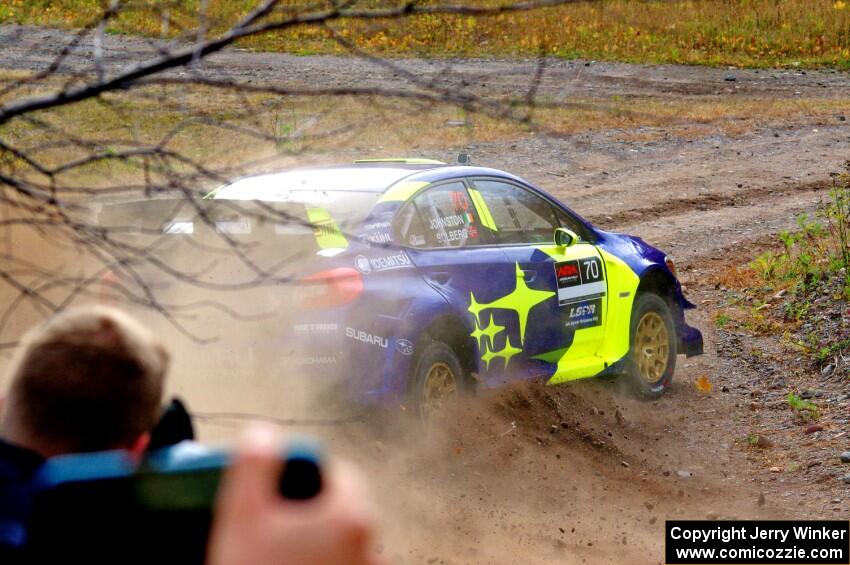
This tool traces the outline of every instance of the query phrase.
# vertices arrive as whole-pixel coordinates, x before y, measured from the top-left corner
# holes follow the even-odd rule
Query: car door
[[[516,283],[515,266],[508,261],[496,242],[491,223],[478,215],[478,210],[472,202],[465,183],[458,180],[430,186],[422,191],[400,209],[393,222],[396,240],[407,246],[406,251],[424,279],[445,298],[449,309],[456,318],[461,320],[474,348],[479,374],[487,384],[495,385],[505,381],[504,374],[523,374],[525,367],[517,362],[521,346],[516,328],[517,322],[506,308],[498,308],[499,299],[507,307],[504,297],[514,289]]]
[[[554,241],[555,228],[561,227],[566,214],[545,197],[526,187],[503,179],[471,178],[470,196],[478,211],[494,227],[493,232],[509,262],[516,266],[516,290],[528,296],[518,313],[520,317],[520,335],[522,354],[529,362],[536,361],[546,367],[554,382],[590,376],[602,370],[605,366],[598,354],[604,338],[607,303],[607,283],[604,262],[597,248],[590,241],[580,239],[570,246],[557,246]],[[574,230],[574,225],[562,226]]]

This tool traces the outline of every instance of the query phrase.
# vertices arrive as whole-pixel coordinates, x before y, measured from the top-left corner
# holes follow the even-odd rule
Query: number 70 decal
[[[574,260],[555,263],[555,271],[557,280],[559,304],[564,305],[576,301],[602,297],[606,292],[606,285],[600,257],[587,257]]]

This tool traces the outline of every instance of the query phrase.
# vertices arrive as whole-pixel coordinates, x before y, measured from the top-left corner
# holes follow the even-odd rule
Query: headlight
[[[678,277],[676,267],[673,261],[670,257],[666,256],[665,257],[665,262],[668,268],[677,279]]]

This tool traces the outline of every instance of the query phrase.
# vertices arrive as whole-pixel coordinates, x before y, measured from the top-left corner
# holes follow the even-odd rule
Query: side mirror
[[[571,246],[580,240],[579,236],[575,233],[565,228],[556,228],[554,235],[554,239],[555,245],[562,247],[567,247]]]

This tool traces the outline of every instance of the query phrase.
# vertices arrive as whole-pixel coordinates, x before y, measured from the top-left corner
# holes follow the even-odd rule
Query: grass
[[[787,402],[790,408],[794,411],[796,419],[803,422],[808,422],[820,420],[820,411],[817,405],[810,401],[803,399],[792,393],[789,393],[787,397]]]
[[[274,97],[259,94],[241,95],[205,87],[148,87],[109,94],[100,99],[38,113],[43,125],[16,119],[0,128],[0,139],[22,149],[37,150],[37,158],[50,167],[91,153],[76,144],[61,146],[46,144],[60,132],[73,131],[75,136],[92,141],[99,152],[118,152],[124,147],[165,143],[164,147],[201,162],[222,165],[282,157],[313,157],[327,161],[405,154],[440,157],[452,149],[474,143],[520,139],[543,133],[566,135],[613,127],[629,132],[637,128],[662,129],[666,135],[689,138],[720,133],[729,135],[793,118],[815,124],[833,120],[836,113],[850,114],[850,99],[733,99],[711,98],[684,101],[636,97],[617,97],[607,100],[576,100],[562,106],[534,110],[539,130],[524,124],[478,115],[466,115],[450,105],[417,106],[410,101],[347,97]],[[75,171],[94,186],[113,180],[116,174],[142,174],[137,163],[106,161]],[[14,96],[32,95],[63,84],[56,79],[16,92]],[[0,154],[0,172],[15,173],[23,164]],[[0,85],[26,77],[22,72],[0,73]],[[465,122],[463,127],[452,127],[452,123]]]
[[[839,370],[850,349],[850,327],[847,322],[850,311],[850,160],[842,173],[832,174],[833,185],[813,216],[803,214],[797,217],[797,230],[780,232],[778,249],[761,254],[747,266],[731,266],[717,275],[714,282],[732,290],[730,300],[716,316],[715,323],[720,328],[731,322],[755,335],[780,335],[783,343],[797,354],[802,354],[819,368],[831,363],[834,370]],[[789,397],[793,408],[795,400]]]
[[[845,0],[646,0],[605,0],[476,18],[463,16],[421,15],[391,20],[352,20],[331,22],[330,29],[359,48],[381,55],[430,56],[535,56],[541,53],[559,57],[654,63],[678,63],[756,67],[784,66],[850,68],[850,3]],[[109,31],[153,36],[194,36],[199,0],[179,0],[133,3],[109,25]],[[101,0],[6,0],[0,7],[0,21],[77,28],[95,21],[105,2]],[[244,40],[240,45],[251,49],[299,53],[339,53],[345,51],[323,26],[303,25],[281,32],[269,33]],[[211,32],[221,32],[257,3],[252,0],[208,0]],[[387,5],[379,0],[362,0],[356,7]],[[291,0],[283,3],[289,11],[307,3]]]
[[[798,231],[782,231],[779,236],[784,249],[779,252],[768,252],[758,257],[751,266],[765,281],[791,286],[795,290],[812,291],[824,280],[835,277],[842,281],[842,289],[836,299],[848,301],[850,297],[850,160],[844,172],[833,175],[833,186],[826,201],[822,202],[814,217],[804,214],[797,216]],[[790,313],[799,320],[809,311],[807,304],[797,304],[790,307]]]

